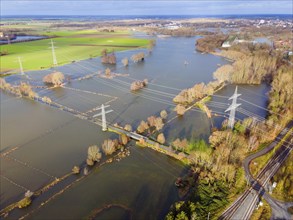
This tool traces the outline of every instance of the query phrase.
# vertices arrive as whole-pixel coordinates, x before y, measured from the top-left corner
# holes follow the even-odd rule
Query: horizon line
[[[58,14],[26,14],[20,15],[14,14],[0,15],[0,17],[11,16],[19,16],[17,17],[24,16],[95,16],[99,17],[104,16],[227,16],[225,15],[230,16],[249,15],[289,15],[293,16],[293,13],[289,14],[287,13],[281,14],[283,13],[270,14],[272,13],[257,13],[249,14],[251,13],[247,13],[243,14],[131,14],[127,15],[123,14],[109,14],[101,15],[88,14],[90,15],[83,14],[79,15],[73,14],[62,15]]]

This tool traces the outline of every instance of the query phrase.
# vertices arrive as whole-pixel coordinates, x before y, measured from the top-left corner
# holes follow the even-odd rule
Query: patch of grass
[[[205,141],[201,139],[199,139],[191,141],[188,145],[187,150],[188,153],[193,151],[198,152],[198,151],[203,152],[209,152],[211,150],[209,146]]]
[[[19,201],[18,204],[18,208],[24,208],[30,205],[32,201],[31,202],[31,198],[25,197],[25,198]]]
[[[115,37],[116,33],[111,33],[109,37],[103,37],[91,36],[90,33],[94,33],[90,30],[85,31],[74,31],[52,32],[53,36],[57,34],[64,37],[53,38],[56,47],[57,47],[55,51],[59,66],[73,61],[86,59],[94,57],[100,56],[103,49],[107,49],[110,51],[119,51],[126,50],[130,48],[134,48],[145,47],[149,44],[149,40],[145,39],[138,39],[127,37]],[[1,51],[8,51],[8,55],[1,57],[0,66],[1,66],[0,73],[8,69],[17,72],[19,68],[17,61],[18,56],[22,57],[23,61],[23,67],[25,71],[32,70],[36,70],[46,68],[50,68],[52,65],[52,56],[50,46],[51,39],[44,39],[42,40],[34,41],[11,44],[11,45],[1,45]],[[78,35],[80,34],[85,34],[80,37]]]

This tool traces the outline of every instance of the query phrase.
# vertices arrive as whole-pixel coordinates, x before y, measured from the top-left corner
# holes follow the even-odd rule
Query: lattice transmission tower
[[[107,131],[107,125],[106,118],[106,114],[112,112],[113,110],[104,111],[106,110],[104,109],[108,107],[111,105],[106,105],[105,107],[103,103],[102,106],[96,110],[100,110],[101,108],[101,112],[97,114],[94,115],[93,118],[97,117],[101,115],[102,115],[102,131]]]
[[[228,99],[231,100],[232,100],[232,104],[228,107],[229,108],[225,110],[225,112],[230,111],[228,126],[231,129],[233,129],[235,121],[235,115],[237,107],[238,107],[242,104],[237,103],[237,97],[241,96],[239,95],[242,95],[237,93],[238,87],[236,86],[234,94]]]

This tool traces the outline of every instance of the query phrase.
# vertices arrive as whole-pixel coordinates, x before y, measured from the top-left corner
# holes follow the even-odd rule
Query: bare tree
[[[49,97],[45,96],[43,98],[42,96],[42,100],[45,104],[46,103],[50,105],[52,102],[52,101]]]
[[[124,145],[126,145],[128,143],[129,139],[127,135],[123,134],[121,134],[120,137],[120,142]]]
[[[161,118],[166,119],[168,116],[168,114],[166,110],[162,110],[160,113]]]
[[[145,56],[143,52],[142,52],[135,54],[131,57],[132,61],[136,63],[137,62],[139,62],[143,61]]]
[[[160,133],[157,138],[157,141],[162,144],[166,143],[165,142],[165,137],[163,133]]]
[[[36,98],[37,97],[38,97],[37,93],[35,93],[32,89],[32,88],[28,83],[22,82],[21,81],[19,88],[19,90],[22,95],[27,96],[32,99]]]
[[[101,159],[102,155],[99,148],[95,145],[93,145],[89,147],[88,150],[87,164],[91,166],[93,165],[96,160],[97,162]]]
[[[43,77],[43,82],[49,84],[53,84],[55,86],[60,86],[63,82],[65,78],[63,73],[59,72],[55,72],[51,73]]]
[[[132,126],[130,124],[126,124],[124,128],[125,130],[131,132],[132,130]]]
[[[181,115],[185,115],[184,114],[186,110],[186,109],[183,105],[179,104],[178,104],[175,109],[175,111],[178,113],[176,114],[183,116]]]
[[[176,150],[180,149],[181,150],[185,150],[188,145],[188,143],[186,139],[180,140],[178,137],[176,140],[172,142],[172,144],[175,148]]]
[[[117,150],[118,144],[118,140],[115,139],[115,140],[108,139],[104,141],[102,145],[103,152],[107,155],[111,155],[112,154]]]
[[[130,89],[131,91],[135,91],[141,89],[147,85],[148,84],[148,80],[146,79],[142,80],[144,81],[135,81],[131,84]]]
[[[116,64],[116,56],[114,52],[113,52],[110,54],[109,55],[106,49],[104,49],[103,51],[102,49],[101,56],[102,54],[101,62],[107,64]]]
[[[75,166],[72,168],[72,172],[75,174],[79,174],[80,172],[80,167],[79,166]]]
[[[149,126],[147,122],[143,121],[142,120],[139,126],[138,126],[137,130],[139,133],[143,133],[145,131],[149,129]]]
[[[122,59],[122,62],[125,67],[128,66],[129,62],[128,58],[126,57]]]
[[[110,68],[106,68],[105,73],[106,76],[109,77],[111,76],[111,69]]]
[[[162,118],[158,117],[155,119],[155,126],[157,131],[161,130],[163,128],[164,124]]]
[[[230,81],[230,78],[233,70],[233,66],[228,64],[226,65],[224,65],[218,68],[213,74],[214,79],[217,79],[219,82]]]

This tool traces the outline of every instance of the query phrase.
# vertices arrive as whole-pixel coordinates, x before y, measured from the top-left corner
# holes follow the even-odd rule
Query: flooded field
[[[219,127],[225,117],[220,116],[209,119],[200,109],[193,109],[181,117],[173,118],[177,115],[173,111],[175,104],[171,101],[182,89],[190,87],[197,83],[203,82],[207,83],[213,80],[213,72],[221,65],[228,63],[225,59],[208,54],[202,54],[195,51],[195,38],[169,38],[162,39],[158,38],[153,52],[149,54],[145,49],[116,53],[118,62],[115,67],[101,64],[99,57],[54,68],[72,79],[64,87],[51,89],[45,87],[41,78],[54,70],[35,71],[26,73],[28,77],[17,75],[6,77],[6,81],[14,85],[22,81],[28,81],[39,95],[49,97],[55,102],[89,116],[99,113],[95,108],[107,103],[113,111],[107,115],[107,121],[111,124],[118,123],[122,125],[130,124],[135,128],[141,120],[145,120],[152,115],[158,115],[164,108],[168,113],[167,122],[163,130],[168,143],[179,137],[191,139],[201,138],[205,139],[209,136],[212,124]],[[108,132],[102,132],[101,127],[86,120],[80,119],[71,114],[38,102],[5,94],[1,90],[1,209],[23,197],[26,190],[35,191],[57,178],[71,172],[72,166],[83,164],[86,158],[88,146],[96,144],[100,147],[104,140],[118,135]],[[185,169],[181,163],[167,156],[149,149],[137,147],[132,141],[129,145],[131,155],[121,161],[105,165],[95,170],[88,176],[75,184],[62,194],[29,215],[29,219],[58,219],[61,215],[64,219],[83,218],[93,215],[98,219],[127,219],[162,218],[172,203],[178,199],[177,190],[173,182]],[[242,104],[241,109],[235,116],[241,119],[255,114],[260,118],[266,116],[266,94],[269,88],[264,85],[256,86],[239,85],[238,92],[242,94],[238,102]],[[229,85],[213,96],[209,108],[222,115],[229,104],[228,97],[234,93],[235,85]],[[148,55],[142,63],[131,63],[127,68],[119,62],[125,57],[129,57],[142,50]],[[78,78],[103,71],[109,66],[114,73],[124,74],[109,80],[96,75],[87,79]],[[130,92],[130,85],[133,81],[147,78],[149,82],[148,86],[137,92]],[[20,217],[33,210],[41,204],[34,204],[27,209],[17,211],[12,217]]]

